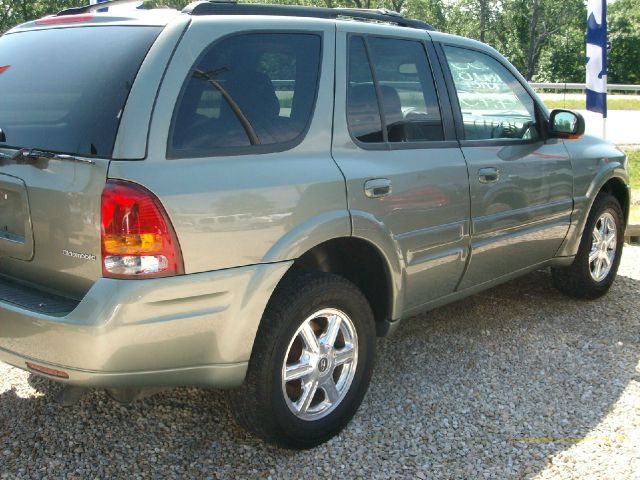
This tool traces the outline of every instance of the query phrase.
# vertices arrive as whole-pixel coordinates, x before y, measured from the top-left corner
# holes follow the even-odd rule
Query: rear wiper
[[[64,154],[60,154],[44,150],[23,148],[19,150],[13,155],[11,156],[3,154],[3,158],[7,158],[12,160],[29,159],[33,159],[37,160],[42,158],[83,163],[95,165],[95,161],[88,159],[80,158],[70,155]]]
[[[196,69],[193,74],[194,78],[203,79],[213,86],[223,97],[241,124],[252,146],[253,145],[259,145],[260,141],[252,125],[237,103],[222,85],[213,77],[223,69],[211,72],[207,72]]]

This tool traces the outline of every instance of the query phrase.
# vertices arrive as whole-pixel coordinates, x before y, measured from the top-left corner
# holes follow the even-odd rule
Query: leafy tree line
[[[263,0],[269,3],[308,5],[332,7],[382,8],[398,11],[407,16],[424,20],[432,24],[438,30],[474,38],[492,45],[509,59],[527,79],[535,81],[558,82],[583,82],[585,74],[585,50],[586,12],[585,0],[334,0]],[[609,83],[640,84],[640,0],[617,0],[608,6],[609,37],[611,48],[609,55]],[[83,0],[0,0],[0,33],[19,23],[83,3]],[[190,0],[153,0],[145,2],[152,7],[183,8]],[[243,0],[251,3],[259,0]]]

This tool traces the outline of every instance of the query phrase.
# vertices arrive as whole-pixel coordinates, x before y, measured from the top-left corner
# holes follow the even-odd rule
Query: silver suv
[[[308,448],[331,438],[349,422],[365,395],[373,369],[376,337],[389,333],[405,318],[483,290],[541,267],[550,267],[557,288],[575,297],[597,298],[614,282],[630,203],[626,159],[611,143],[584,135],[584,119],[564,109],[549,112],[519,73],[496,50],[475,41],[434,31],[426,24],[391,12],[198,2],[181,11],[97,11],[95,6],[77,8],[16,27],[0,40],[0,360],[68,385],[67,399],[88,387],[104,388],[120,400],[145,387],[189,385],[230,389],[230,405],[240,423],[259,436],[291,448]]]

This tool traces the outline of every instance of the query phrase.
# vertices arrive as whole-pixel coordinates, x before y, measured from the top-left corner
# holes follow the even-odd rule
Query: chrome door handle
[[[376,179],[371,179],[366,181],[364,187],[365,195],[369,198],[378,198],[383,197],[389,195],[392,191],[392,183],[389,179],[383,178],[378,178]]]
[[[478,172],[479,179],[480,183],[496,183],[499,179],[499,170],[494,167],[487,167],[485,168],[481,168]]]

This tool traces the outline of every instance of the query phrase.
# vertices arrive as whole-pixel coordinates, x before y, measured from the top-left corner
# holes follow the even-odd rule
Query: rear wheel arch
[[[287,277],[301,271],[331,273],[345,278],[354,284],[361,290],[371,307],[376,323],[378,334],[383,336],[386,332],[386,322],[392,318],[392,314],[394,298],[390,268],[382,252],[369,241],[354,237],[342,237],[326,241],[315,246],[296,259],[290,269],[281,281],[285,281]]]

